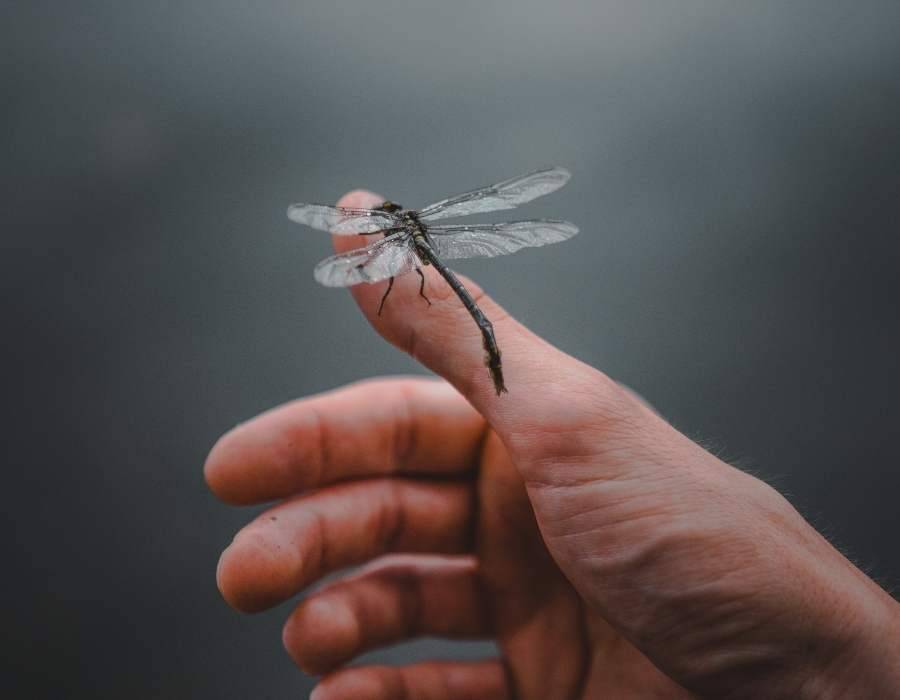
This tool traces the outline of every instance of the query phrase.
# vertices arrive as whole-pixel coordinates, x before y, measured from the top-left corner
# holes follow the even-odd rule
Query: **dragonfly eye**
[[[390,201],[386,201],[377,208],[389,213],[393,213],[398,211],[403,208],[398,204]]]

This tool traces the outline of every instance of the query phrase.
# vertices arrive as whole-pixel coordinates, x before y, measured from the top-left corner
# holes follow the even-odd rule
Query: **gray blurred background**
[[[685,432],[774,483],[851,557],[887,586],[900,579],[897,436],[900,177],[900,4],[871,2],[479,2],[28,2],[2,2],[2,270],[4,425],[4,682],[21,698],[302,698],[312,685],[281,651],[280,628],[291,604],[257,617],[240,616],[222,603],[213,580],[218,553],[255,511],[221,506],[205,490],[200,467],[211,444],[230,426],[280,402],[372,375],[423,371],[371,332],[346,293],[316,286],[310,270],[331,249],[328,237],[289,223],[284,208],[295,200],[331,202],[351,187],[370,187],[411,207],[551,163],[575,173],[567,188],[522,210],[523,215],[569,218],[584,232],[570,243],[496,260],[458,263],[516,316],[560,347],[634,387]],[[459,650],[416,646],[393,652],[393,659]]]

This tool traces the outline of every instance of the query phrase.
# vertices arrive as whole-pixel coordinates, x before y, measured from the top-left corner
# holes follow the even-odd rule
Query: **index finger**
[[[222,500],[237,504],[256,503],[285,497],[347,479],[411,473],[448,474],[472,469],[486,428],[484,420],[455,389],[443,381],[412,378],[394,378],[360,383],[275,408],[230,431],[213,446],[203,470],[209,487]]]

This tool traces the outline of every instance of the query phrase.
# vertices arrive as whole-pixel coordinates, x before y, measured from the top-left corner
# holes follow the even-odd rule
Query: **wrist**
[[[900,698],[900,604],[870,581],[866,580],[868,590],[860,593],[853,611],[852,635],[839,654],[829,659],[825,657],[813,665],[800,685],[799,698],[842,698],[855,697]]]
[[[683,549],[693,553],[690,569],[681,569],[675,578],[685,587],[680,591],[669,588],[663,602],[644,592],[644,605],[655,611],[655,622],[677,634],[661,640],[658,624],[648,625],[654,634],[637,640],[662,668],[686,687],[702,695],[733,698],[835,698],[858,697],[900,698],[900,605],[825,540],[787,502],[768,487],[758,482],[743,492],[748,509],[724,528],[697,527],[687,543],[668,537],[666,550],[671,554]],[[662,653],[653,648],[662,640],[666,644]]]

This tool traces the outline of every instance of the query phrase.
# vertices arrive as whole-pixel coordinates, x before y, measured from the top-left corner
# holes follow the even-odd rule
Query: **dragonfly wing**
[[[375,209],[337,207],[326,205],[300,203],[291,205],[288,209],[287,214],[292,221],[335,234],[342,235],[372,234],[396,226],[398,221],[395,216],[387,212]]]
[[[529,220],[495,224],[473,225],[446,225],[428,226],[427,233],[431,244],[438,256],[447,259],[455,259],[479,257],[493,257],[509,254],[526,247],[537,247],[566,240],[578,233],[578,227],[568,221],[548,220]]]
[[[335,255],[323,260],[315,267],[314,278],[325,287],[347,287],[363,282],[372,283],[410,272],[420,266],[421,262],[409,242],[409,235],[398,233],[378,241],[368,246]]]
[[[571,176],[569,170],[559,167],[540,170],[480,189],[457,195],[425,207],[419,213],[419,219],[426,221],[510,209],[557,190],[568,182]]]

